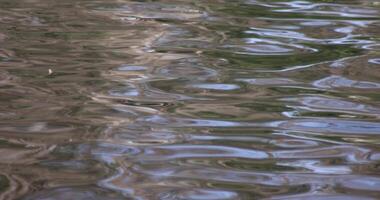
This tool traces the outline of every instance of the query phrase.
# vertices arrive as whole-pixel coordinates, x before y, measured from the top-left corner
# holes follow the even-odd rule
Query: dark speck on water
[[[363,200],[380,199],[380,2],[371,0],[116,0],[0,0],[0,200],[87,200],[91,199],[172,200],[234,200],[279,199]]]

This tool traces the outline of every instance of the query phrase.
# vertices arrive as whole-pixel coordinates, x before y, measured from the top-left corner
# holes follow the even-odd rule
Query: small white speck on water
[[[54,72],[53,71],[52,69],[48,69],[48,75],[50,75]]]

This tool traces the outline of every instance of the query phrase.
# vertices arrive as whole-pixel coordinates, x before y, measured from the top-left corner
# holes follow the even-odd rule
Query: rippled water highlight
[[[300,1],[278,0],[220,0],[208,1],[160,0],[156,1],[110,0],[47,1],[37,0],[1,0],[0,12],[0,199],[63,199],[122,199],[151,200],[304,199],[379,199],[380,192],[380,2],[369,0],[316,0]]]

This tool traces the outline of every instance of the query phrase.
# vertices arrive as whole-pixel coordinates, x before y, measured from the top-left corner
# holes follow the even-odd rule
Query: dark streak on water
[[[380,2],[369,0],[311,0],[307,1],[265,0],[213,0],[195,1],[173,0],[148,1],[104,0],[93,1],[87,0],[0,0],[0,199],[162,199],[205,200],[254,199],[378,199],[380,193]]]

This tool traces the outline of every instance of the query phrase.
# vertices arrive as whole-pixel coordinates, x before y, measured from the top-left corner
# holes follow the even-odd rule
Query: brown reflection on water
[[[164,0],[156,1],[78,1],[2,0],[0,11],[0,179],[0,199],[207,199],[377,199],[380,195],[379,154],[380,114],[380,67],[379,40],[380,8],[377,2],[364,0],[336,1],[269,1],[265,0],[203,1]]]

